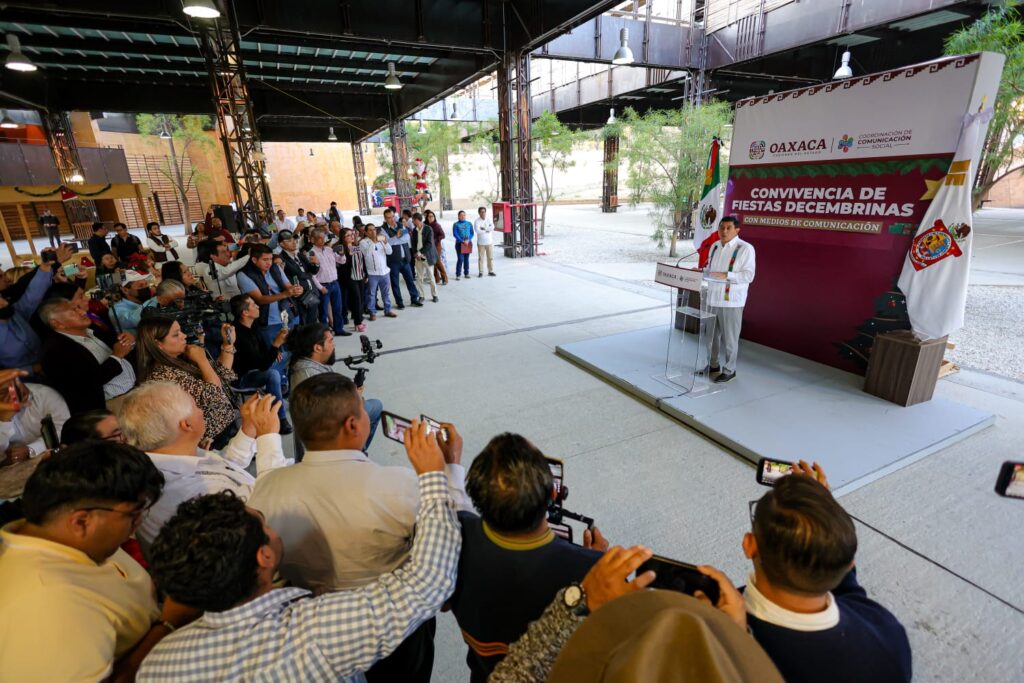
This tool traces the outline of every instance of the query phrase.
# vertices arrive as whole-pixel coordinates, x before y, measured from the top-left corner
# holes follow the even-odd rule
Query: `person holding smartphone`
[[[0,370],[0,453],[3,453],[2,464],[13,464],[32,457],[37,457],[47,450],[43,437],[42,422],[48,415],[59,432],[70,415],[67,405],[59,393],[50,387],[34,383],[23,383],[22,379],[27,373],[16,369]]]
[[[293,429],[287,418],[287,408],[283,395],[283,379],[281,371],[275,365],[284,360],[284,347],[290,330],[283,325],[269,345],[265,340],[258,323],[259,308],[249,295],[242,294],[232,298],[230,305],[233,318],[233,338],[226,342],[234,344],[236,350],[233,368],[239,378],[235,385],[240,389],[262,389],[279,400],[280,435],[292,434]]]
[[[374,224],[366,224],[366,237],[359,242],[359,249],[363,256],[368,282],[366,298],[369,321],[376,321],[376,308],[378,292],[383,301],[384,316],[394,318],[398,316],[391,309],[391,295],[390,268],[388,264],[388,256],[394,252],[385,233],[378,235]]]

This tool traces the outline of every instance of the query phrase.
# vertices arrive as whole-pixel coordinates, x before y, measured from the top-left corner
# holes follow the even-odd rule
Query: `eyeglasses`
[[[144,514],[152,507],[153,503],[148,502],[141,504],[135,508],[130,510],[122,510],[110,507],[95,506],[86,508],[81,508],[82,511],[105,511],[114,512],[127,517],[131,517],[134,524],[138,524]]]

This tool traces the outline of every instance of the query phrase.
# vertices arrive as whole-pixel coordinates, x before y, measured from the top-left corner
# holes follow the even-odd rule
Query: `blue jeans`
[[[383,410],[383,405],[381,401],[377,399],[369,398],[371,399],[364,399],[364,407],[369,417],[370,423],[370,431],[364,446],[364,452],[368,449],[374,437],[381,419],[381,415]],[[294,440],[294,446],[295,462],[301,462],[305,451],[303,444],[296,433]]]
[[[336,280],[324,286],[327,290],[326,294],[321,294],[321,305],[320,309],[321,321],[324,325],[329,325],[328,311],[333,310],[334,328],[335,334],[343,331],[345,320],[342,302],[342,291],[337,280]]]
[[[415,278],[411,263],[407,262],[403,262],[399,265],[392,266],[389,263],[391,285],[394,295],[396,303],[400,306],[404,305],[399,285],[400,283],[400,277],[404,279],[411,298],[411,303],[419,301],[420,295],[415,283]]]
[[[369,275],[369,285],[367,288],[367,296],[368,310],[371,316],[376,314],[376,301],[377,291],[380,290],[385,312],[389,313],[391,310],[390,287],[389,276],[385,275]]]
[[[271,368],[279,373],[281,377],[287,377],[287,369],[290,353],[286,350],[282,348],[281,355],[281,359],[274,362]],[[279,331],[282,329],[283,325],[279,324],[267,325],[262,328],[261,333],[267,345],[271,346]],[[294,329],[299,323],[296,315],[295,319],[289,319],[289,330]]]
[[[284,420],[287,416],[287,411],[282,392],[281,373],[272,367],[265,371],[251,370],[241,377],[236,384],[239,389],[264,389],[267,393],[271,394],[280,402],[279,417]]]
[[[457,261],[456,274],[457,278],[461,274],[467,277],[469,276],[469,254],[461,253],[460,246],[459,244],[456,245],[457,255]]]

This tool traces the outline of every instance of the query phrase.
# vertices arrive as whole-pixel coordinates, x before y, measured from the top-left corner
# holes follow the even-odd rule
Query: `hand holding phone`
[[[638,575],[648,571],[653,571],[657,575],[650,587],[676,591],[693,596],[698,590],[710,600],[713,605],[717,605],[720,597],[720,592],[718,582],[710,576],[700,571],[697,566],[663,557],[653,556],[641,565],[637,570]]]
[[[757,483],[766,486],[774,486],[782,477],[790,475],[794,472],[794,463],[786,461],[761,458],[758,463],[756,477]]]
[[[1024,462],[1019,462],[1005,461],[1001,467],[1000,472],[995,489],[996,493],[1002,496],[1011,498],[1024,499]]]

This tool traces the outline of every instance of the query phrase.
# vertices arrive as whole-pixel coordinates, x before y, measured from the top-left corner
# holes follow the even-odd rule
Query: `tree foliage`
[[[500,173],[500,158],[498,134],[497,129],[498,125],[497,121],[479,121],[466,124],[466,134],[469,140],[467,147],[469,152],[482,155],[486,161],[484,165],[488,170],[489,191],[477,192],[472,198],[489,204],[501,198]]]
[[[440,204],[441,197],[451,197],[451,173],[461,171],[461,164],[450,162],[449,155],[459,151],[461,135],[458,126],[442,121],[424,122],[422,134],[418,128],[406,133],[410,160],[421,158],[427,166],[428,172],[427,181],[433,195],[441,207],[439,214],[443,217],[443,204]]]
[[[690,211],[703,186],[705,164],[713,135],[722,138],[731,131],[727,126],[732,120],[731,105],[723,102],[711,102],[697,106],[686,104],[678,110],[653,110],[640,114],[628,107],[622,117],[602,130],[603,136],[620,135],[619,157],[627,163],[627,185],[631,192],[631,205],[647,200],[654,204],[652,215],[655,227],[652,237],[663,248],[668,237],[672,243],[670,254],[674,255],[675,237],[684,218]],[[723,167],[722,178],[727,173]]]
[[[210,150],[215,146],[214,139],[206,132],[212,129],[212,120],[210,116],[201,115],[139,114],[136,118],[136,125],[140,133],[145,136],[169,134],[169,157],[166,164],[159,169],[161,174],[168,178],[175,190],[176,198],[179,203],[187,232],[191,218],[188,192],[199,183],[207,180],[206,175],[193,164],[188,163],[190,152],[194,150]]]
[[[542,206],[541,212],[540,233],[541,238],[545,235],[547,208],[555,193],[555,178],[557,172],[565,172],[576,163],[569,157],[577,144],[582,138],[582,134],[573,130],[561,122],[553,112],[545,111],[532,125],[531,135],[534,146],[532,157],[534,170],[533,179],[537,195],[535,199],[539,200]]]
[[[996,99],[992,104],[994,113],[987,132],[974,188],[974,202],[975,208],[998,181],[1011,174],[1024,171],[1024,146],[1019,138],[1024,132],[1024,23],[1017,0],[1003,7],[991,10],[972,24],[954,33],[946,40],[945,49],[947,55],[960,55],[983,51],[1003,53],[1006,60]]]

